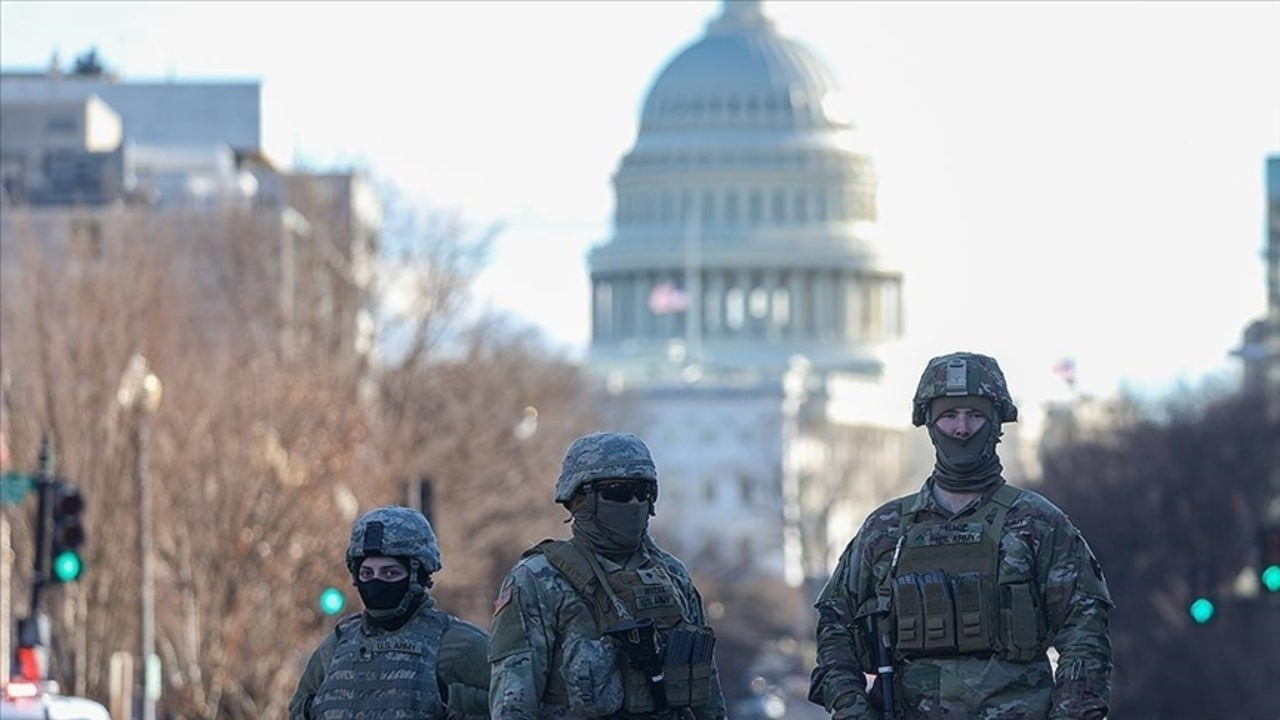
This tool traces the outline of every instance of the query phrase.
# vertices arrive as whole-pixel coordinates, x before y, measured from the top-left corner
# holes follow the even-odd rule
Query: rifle
[[[638,620],[627,621],[610,626],[603,631],[603,635],[614,640],[627,657],[631,666],[641,671],[648,679],[649,688],[657,711],[664,711],[668,709],[663,670],[663,663],[658,650],[656,629],[652,618],[643,618]]]
[[[894,670],[892,658],[892,651],[888,632],[881,632],[876,617],[872,616],[867,619],[869,636],[874,640],[876,647],[877,677],[875,684],[880,686],[881,696],[881,707],[883,720],[896,720],[896,707],[894,693]]]

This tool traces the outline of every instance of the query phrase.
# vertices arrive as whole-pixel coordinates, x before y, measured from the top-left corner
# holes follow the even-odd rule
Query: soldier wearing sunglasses
[[[491,665],[490,706],[492,720],[537,720],[547,718],[629,718],[721,720],[726,713],[713,655],[715,636],[708,624],[700,596],[682,562],[657,546],[647,532],[658,495],[657,472],[648,448],[636,435],[603,431],[577,438],[566,451],[554,498],[569,511],[573,534],[569,539],[545,540],[527,551],[503,581],[495,606],[489,657]]]

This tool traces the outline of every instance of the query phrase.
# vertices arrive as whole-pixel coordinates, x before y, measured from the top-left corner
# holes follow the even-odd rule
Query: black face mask
[[[407,574],[402,580],[392,582],[376,579],[364,581],[357,580],[356,585],[362,600],[366,608],[372,611],[387,611],[397,609],[409,590],[410,579]]]

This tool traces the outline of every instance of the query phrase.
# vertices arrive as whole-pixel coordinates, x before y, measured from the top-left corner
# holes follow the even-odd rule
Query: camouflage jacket
[[[489,681],[488,648],[488,633],[477,625],[449,616],[450,622],[440,641],[436,673],[441,693],[446,705],[446,717],[450,720],[478,720],[487,716],[487,694]],[[330,632],[312,653],[301,676],[296,690],[289,703],[289,720],[308,720],[307,711],[311,699],[321,686],[338,642],[336,632]],[[361,622],[358,631],[370,637],[385,635],[393,637],[397,631],[388,631],[370,623],[366,619]],[[418,613],[432,611],[434,600],[428,596]]]
[[[561,672],[554,659],[562,656],[565,647],[577,639],[597,640],[602,636],[587,599],[582,597],[566,577],[543,554],[527,554],[512,569],[503,581],[495,607],[490,655],[492,677],[489,700],[492,720],[513,720],[580,719],[569,706],[549,702],[546,693],[552,674]],[[708,627],[701,597],[682,562],[646,539],[645,544],[627,563],[627,570],[661,565],[674,580],[686,608],[685,621],[692,626]],[[696,720],[722,720],[725,716],[725,705],[717,674],[713,665],[711,698],[706,707],[693,709]],[[622,566],[601,555],[596,555],[605,573],[621,570]]]
[[[1030,582],[1043,614],[1046,642],[1060,654],[1055,674],[1045,654],[1029,662],[1015,662],[988,655],[916,658],[895,663],[898,716],[909,720],[964,718],[968,720],[1101,720],[1108,710],[1112,661],[1107,616],[1112,605],[1101,569],[1082,536],[1060,509],[1035,492],[1020,490],[1008,510],[999,544],[998,583]],[[937,503],[929,481],[918,494],[893,500],[872,512],[845,550],[832,577],[818,598],[817,664],[812,676],[809,700],[822,705],[839,720],[878,720],[882,714],[873,708],[866,691],[866,675],[875,671],[874,645],[864,630],[866,618],[888,611],[887,594],[879,591],[890,570],[904,512],[909,522],[928,517],[959,521],[971,518],[995,490],[954,515]]]

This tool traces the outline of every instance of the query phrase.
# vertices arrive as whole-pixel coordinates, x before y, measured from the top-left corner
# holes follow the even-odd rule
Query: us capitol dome
[[[877,179],[871,156],[859,143],[846,98],[829,68],[805,46],[780,34],[757,0],[726,0],[700,39],[678,52],[657,76],[647,93],[634,146],[623,158],[613,179],[616,197],[613,237],[589,252],[592,320],[591,365],[627,383],[682,377],[687,380],[745,373],[778,377],[794,356],[802,356],[813,368],[874,376],[882,370],[882,349],[902,337],[902,272],[876,234]]]
[[[916,377],[902,378],[902,271],[876,233],[877,178],[869,152],[861,145],[834,74],[808,48],[780,34],[757,0],[724,1],[702,37],[673,55],[646,93],[636,139],[614,174],[616,201],[613,236],[590,252],[592,332],[589,361],[621,416],[614,426],[643,436],[660,462],[664,503],[654,522],[665,541],[684,551],[770,572],[815,594],[864,516],[890,497],[911,491],[931,448],[910,431],[909,397]]]

